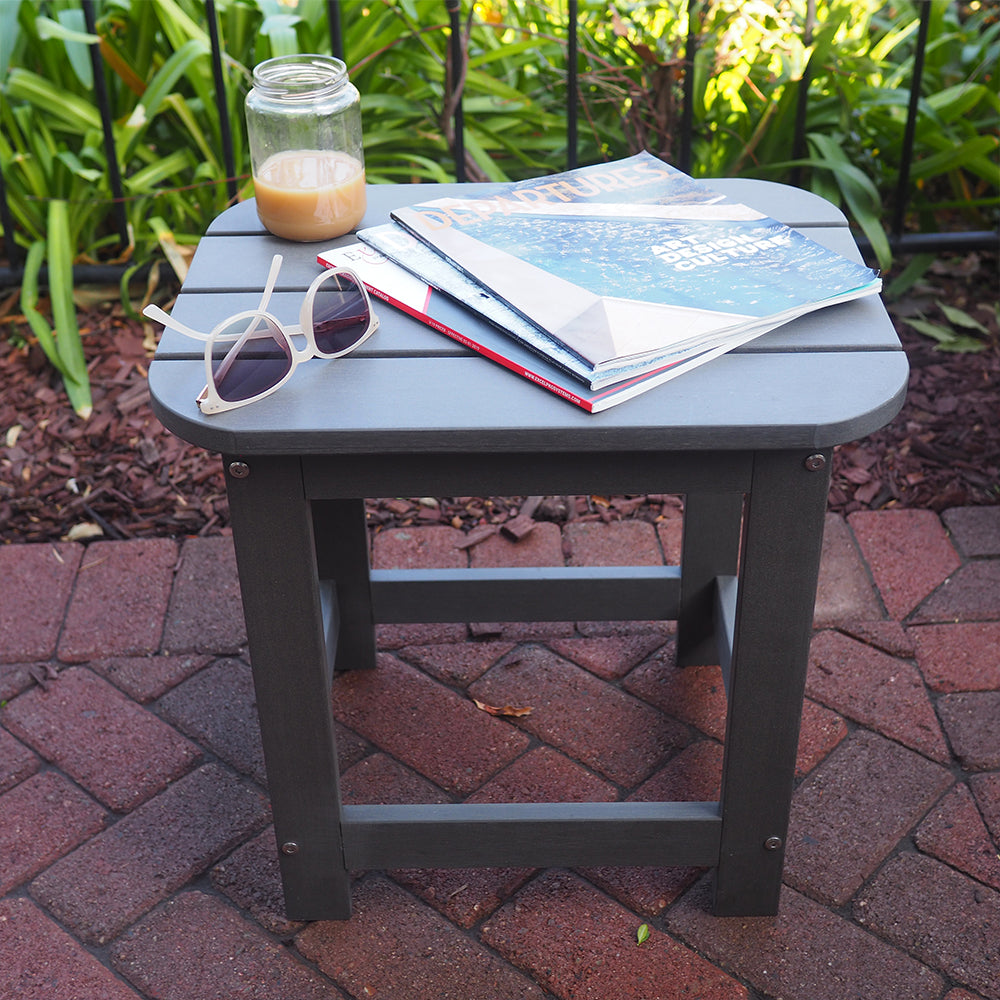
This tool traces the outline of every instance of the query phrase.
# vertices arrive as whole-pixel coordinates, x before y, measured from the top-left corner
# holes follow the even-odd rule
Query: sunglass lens
[[[213,379],[220,398],[230,402],[239,402],[254,398],[277,385],[290,371],[292,364],[291,350],[287,339],[279,328],[265,316],[259,315],[238,322],[220,332],[213,347]]]
[[[317,290],[313,306],[313,329],[318,350],[326,355],[338,354],[349,350],[363,338],[370,325],[369,307],[363,291],[350,276],[342,274],[331,274],[330,278],[322,283]]]

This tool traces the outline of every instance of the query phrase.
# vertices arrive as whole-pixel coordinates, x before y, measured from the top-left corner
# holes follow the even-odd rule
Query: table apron
[[[541,495],[681,493],[698,492],[745,492],[750,488],[754,453],[746,451],[718,452],[615,452],[488,453],[356,454],[302,457],[302,476],[307,500],[396,496]]]

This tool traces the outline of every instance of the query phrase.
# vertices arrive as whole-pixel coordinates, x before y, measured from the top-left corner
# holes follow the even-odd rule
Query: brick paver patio
[[[828,518],[781,911],[776,918],[716,919],[707,912],[705,872],[691,869],[404,871],[357,873],[351,922],[292,923],[283,912],[232,548],[225,538],[0,547],[0,997],[22,1000],[368,1000],[501,1000],[553,996],[571,1000],[1000,1000],[1000,507],[945,511],[889,511]],[[725,707],[717,668],[675,668],[670,624],[590,622],[554,626],[491,622],[486,608],[481,623],[382,627],[379,670],[334,681],[345,797],[354,802],[592,800],[712,797],[719,778]],[[428,525],[384,531],[372,543],[379,566],[530,564],[562,559],[574,565],[676,561],[677,524],[637,522],[542,524],[516,544],[498,535],[469,550],[457,529]],[[531,714],[500,719],[478,709],[472,699],[494,706],[532,707]]]

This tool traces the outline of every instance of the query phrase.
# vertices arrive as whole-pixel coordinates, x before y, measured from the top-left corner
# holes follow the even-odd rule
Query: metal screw
[[[229,473],[233,478],[244,479],[250,475],[250,468],[245,462],[232,462],[229,466]]]
[[[770,836],[764,842],[764,848],[769,851],[778,851],[783,845],[782,837],[774,836]]]
[[[287,856],[292,856],[298,853],[299,849],[299,844],[293,841],[289,841],[282,844],[280,848],[281,853]]]
[[[805,463],[805,468],[809,471],[822,471],[826,466],[826,457],[820,453],[816,453],[806,458]]]

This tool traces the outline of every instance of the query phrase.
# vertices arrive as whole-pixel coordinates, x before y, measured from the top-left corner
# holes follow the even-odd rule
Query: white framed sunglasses
[[[312,358],[335,359],[350,353],[367,340],[378,328],[379,322],[372,308],[368,291],[354,272],[343,268],[329,269],[318,275],[308,288],[300,309],[298,325],[283,324],[267,310],[283,259],[281,255],[274,255],[260,303],[256,309],[240,312],[220,322],[207,334],[192,329],[152,304],[143,309],[144,315],[186,336],[205,342],[205,363],[207,384],[196,399],[202,413],[211,414],[230,410],[264,398],[277,390],[289,380],[299,364]],[[292,341],[292,336],[305,336],[306,346],[300,351]]]

